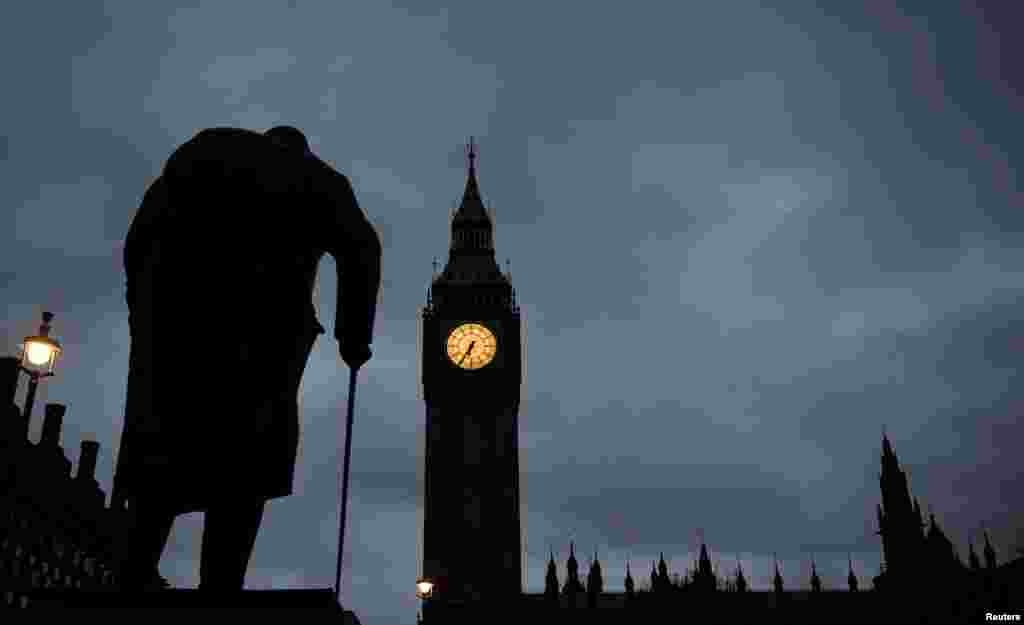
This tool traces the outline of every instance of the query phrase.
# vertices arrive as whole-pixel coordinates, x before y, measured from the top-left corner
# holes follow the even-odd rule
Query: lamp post
[[[29,376],[29,384],[23,411],[23,417],[26,435],[38,386],[40,379],[53,376],[56,360],[62,349],[59,343],[48,335],[51,329],[50,322],[54,316],[52,312],[43,312],[38,335],[25,337],[22,346],[21,362],[19,368]]]
[[[434,583],[429,578],[421,577],[416,583],[416,596],[424,602],[422,610],[423,614],[423,622],[426,623],[427,614],[425,614],[426,608],[425,603],[432,595],[434,587]]]

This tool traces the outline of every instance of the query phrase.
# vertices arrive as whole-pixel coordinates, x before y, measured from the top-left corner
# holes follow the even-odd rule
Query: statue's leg
[[[129,514],[132,521],[132,528],[127,551],[123,554],[122,567],[122,588],[132,591],[146,588],[156,581],[160,559],[167,543],[176,515],[170,511],[158,500],[140,498],[132,500],[129,506]]]
[[[242,590],[248,565],[262,519],[265,501],[262,497],[237,500],[230,500],[210,507],[205,514],[200,567],[200,589],[211,590],[238,591]]]

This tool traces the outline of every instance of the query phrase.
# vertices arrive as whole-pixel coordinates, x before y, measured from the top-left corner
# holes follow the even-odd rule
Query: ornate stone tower
[[[462,201],[452,217],[449,257],[441,273],[434,275],[423,312],[420,350],[423,394],[426,406],[426,434],[423,551],[423,575],[436,583],[430,604],[440,607],[450,603],[515,600],[522,594],[518,443],[518,417],[522,371],[520,314],[508,273],[502,273],[495,259],[492,216],[483,203],[476,178],[475,151],[470,141],[468,176]]]
[[[879,534],[882,538],[884,566],[879,582],[891,589],[907,589],[915,583],[916,575],[924,561],[924,524],[921,517],[920,506],[911,496],[905,471],[901,467],[888,438],[883,431],[881,462],[881,472],[879,477],[882,499],[882,503],[878,506]]]

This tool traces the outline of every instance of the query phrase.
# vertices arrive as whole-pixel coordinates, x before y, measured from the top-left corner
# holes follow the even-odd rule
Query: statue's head
[[[307,139],[302,132],[293,126],[281,125],[267,130],[264,134],[287,149],[302,153],[308,156],[312,155]]]

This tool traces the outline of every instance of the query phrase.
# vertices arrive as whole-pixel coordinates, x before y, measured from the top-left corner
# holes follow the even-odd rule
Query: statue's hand
[[[342,360],[351,368],[358,369],[372,357],[372,352],[369,345],[359,343],[359,344],[350,345],[340,344],[339,349]]]

